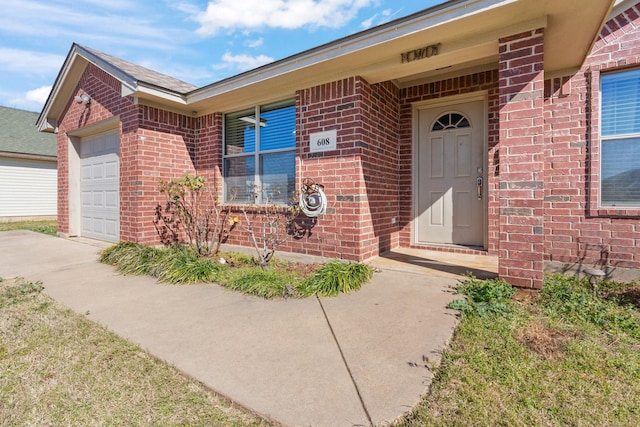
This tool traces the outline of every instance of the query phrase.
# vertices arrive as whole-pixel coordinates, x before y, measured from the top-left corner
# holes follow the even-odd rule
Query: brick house
[[[607,270],[632,272],[640,268],[640,121],[633,116],[640,110],[640,52],[640,4],[626,0],[560,1],[550,0],[455,0],[200,88],[74,43],[38,121],[39,130],[58,134],[59,184],[59,230],[65,235],[154,244],[159,242],[152,221],[155,204],[161,200],[157,180],[195,171],[209,178],[226,199],[233,186],[240,194],[234,203],[243,203],[254,183],[296,190],[307,177],[324,185],[328,207],[307,238],[288,243],[289,251],[361,261],[400,246],[499,256],[499,275],[517,286],[541,288],[545,269],[598,264]]]

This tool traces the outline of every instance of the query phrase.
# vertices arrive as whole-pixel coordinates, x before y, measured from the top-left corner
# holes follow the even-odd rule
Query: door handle
[[[482,200],[482,194],[483,182],[483,178],[480,176],[478,176],[476,181],[477,187],[477,198],[478,200]]]

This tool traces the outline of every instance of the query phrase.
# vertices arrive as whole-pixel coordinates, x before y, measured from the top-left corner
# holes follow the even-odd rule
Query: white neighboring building
[[[5,222],[29,219],[55,219],[57,215],[57,143],[55,135],[38,132],[35,124],[38,118],[38,113],[0,106],[0,222]]]

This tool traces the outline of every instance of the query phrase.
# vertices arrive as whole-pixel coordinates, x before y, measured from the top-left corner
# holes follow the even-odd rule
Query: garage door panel
[[[104,177],[104,165],[100,164],[96,164],[92,165],[92,179],[97,180],[103,179]]]
[[[119,221],[110,220],[106,220],[105,223],[105,233],[106,235],[111,237],[115,241],[119,240]]]
[[[82,140],[81,153],[82,180],[81,184],[82,204],[82,235],[88,237],[114,242],[119,240],[119,141],[117,132],[88,138]]]
[[[94,191],[93,194],[93,200],[92,207],[96,208],[100,208],[104,207],[104,192],[102,191]]]
[[[117,162],[111,161],[112,162],[105,163],[105,178],[107,179],[111,179],[118,178],[118,174],[119,170]]]
[[[82,170],[81,177],[83,182],[90,180],[92,176],[91,169],[91,165],[84,165],[82,166]]]
[[[81,196],[82,202],[82,206],[83,208],[92,206],[92,193],[89,191],[83,191]]]
[[[109,191],[105,192],[105,206],[108,208],[117,208],[119,203],[119,195],[118,191]]]

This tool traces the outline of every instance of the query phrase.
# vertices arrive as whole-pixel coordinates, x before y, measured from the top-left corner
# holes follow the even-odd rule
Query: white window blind
[[[601,180],[601,205],[606,206],[634,207],[640,205],[640,69],[606,74],[601,75]]]

